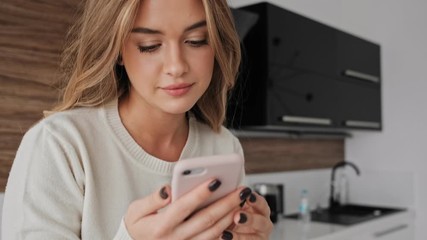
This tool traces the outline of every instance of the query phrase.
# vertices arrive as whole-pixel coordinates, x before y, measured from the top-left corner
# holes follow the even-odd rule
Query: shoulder
[[[52,171],[70,169],[76,174],[82,172],[81,154],[86,156],[88,143],[94,142],[95,134],[93,134],[96,130],[90,129],[96,125],[96,120],[89,120],[99,114],[97,108],[81,108],[54,113],[42,119],[28,130],[23,137],[16,154],[14,162],[18,169],[25,169],[27,165],[43,174],[37,174],[32,169],[32,173],[36,175],[47,175],[52,174],[56,176]],[[103,127],[97,127],[102,130]]]
[[[24,138],[45,137],[53,138],[58,139],[70,139],[75,138],[83,133],[92,129],[97,125],[99,125],[99,116],[100,116],[98,108],[91,108],[78,108],[64,111],[60,112],[56,112],[42,119],[30,128],[24,136]]]
[[[77,108],[59,112],[54,113],[43,119],[38,124],[48,127],[59,127],[63,126],[66,127],[70,127],[73,125],[84,125],[95,120],[99,117],[99,109],[101,108],[95,107],[80,107],[82,108]]]

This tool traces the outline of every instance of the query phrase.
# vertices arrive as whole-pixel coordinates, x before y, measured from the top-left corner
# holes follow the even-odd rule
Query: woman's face
[[[130,102],[137,103],[138,107],[142,107],[150,111],[159,111],[171,114],[181,114],[191,109],[209,86],[213,72],[214,62],[214,52],[208,42],[208,34],[206,24],[206,18],[202,1],[198,0],[142,0],[130,37],[125,42],[122,52],[123,62],[132,86],[129,94]]]

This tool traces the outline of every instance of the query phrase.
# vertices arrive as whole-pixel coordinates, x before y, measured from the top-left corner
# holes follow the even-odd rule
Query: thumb
[[[127,226],[135,223],[140,219],[148,215],[155,213],[170,203],[171,199],[170,197],[171,193],[169,184],[161,188],[157,191],[154,192],[148,196],[144,198],[136,200],[129,205],[125,218],[125,222]]]

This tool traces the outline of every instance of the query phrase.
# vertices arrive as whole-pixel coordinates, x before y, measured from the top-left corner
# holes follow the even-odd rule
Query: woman
[[[65,52],[63,64],[68,81],[61,103],[44,119],[29,130],[23,138],[10,174],[5,196],[3,220],[3,239],[203,239],[267,239],[272,228],[269,218],[269,208],[264,199],[246,187],[241,187],[218,201],[194,214],[192,212],[222,184],[215,178],[201,185],[171,204],[170,188],[171,172],[176,161],[190,157],[243,152],[238,140],[221,125],[224,120],[227,91],[233,86],[240,59],[239,45],[226,0],[126,0],[106,1],[87,1],[81,19],[73,28],[72,42]]]

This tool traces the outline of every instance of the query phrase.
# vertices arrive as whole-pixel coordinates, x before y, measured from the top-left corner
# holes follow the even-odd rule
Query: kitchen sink
[[[311,212],[311,220],[315,222],[321,222],[337,224],[349,226],[350,225],[356,224],[388,215],[399,212],[403,211],[406,209],[394,208],[390,208],[374,206],[360,205],[352,204],[334,207],[333,209],[327,208],[320,208],[315,210]],[[288,218],[298,218],[298,214],[294,214],[286,216]]]

